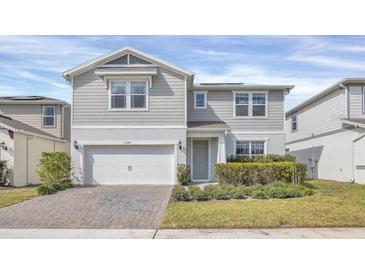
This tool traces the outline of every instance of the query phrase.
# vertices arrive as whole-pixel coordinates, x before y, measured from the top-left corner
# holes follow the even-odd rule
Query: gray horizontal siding
[[[268,118],[233,118],[233,93],[230,91],[208,91],[207,96],[207,109],[194,109],[194,97],[193,92],[189,91],[188,94],[188,121],[223,121],[227,123],[229,127],[233,130],[262,131],[284,131],[284,96],[283,91],[270,91],[268,97]]]
[[[290,142],[305,138],[311,137],[313,134],[317,135],[337,130],[342,128],[342,122],[340,118],[344,118],[346,110],[346,101],[344,89],[338,89],[321,98],[309,105],[301,109],[297,113],[297,131],[293,132],[291,130],[291,118],[290,116],[286,118],[285,126],[286,136],[286,142]]]
[[[59,138],[61,137],[61,106],[56,104],[56,120],[55,127],[42,127],[42,105],[25,104],[7,105],[0,105],[0,114],[7,116],[20,121],[38,129],[40,129]],[[48,105],[52,107],[52,104]]]
[[[102,79],[95,75],[93,70],[83,74],[74,78],[73,85],[73,124],[76,125],[167,125],[185,125],[185,81],[184,77],[173,73],[160,68],[158,75],[152,77],[152,87],[149,91],[149,111],[108,111],[108,95],[106,83],[103,82]]]
[[[365,116],[363,109],[362,86],[350,86],[349,89],[349,99],[350,113],[350,117],[353,118],[364,118]]]

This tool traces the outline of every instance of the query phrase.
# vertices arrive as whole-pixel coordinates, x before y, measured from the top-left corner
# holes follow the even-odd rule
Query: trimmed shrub
[[[38,186],[37,189],[38,194],[43,195],[47,195],[52,194],[56,192],[57,192],[57,190],[55,186],[51,184],[42,184]]]
[[[286,155],[268,154],[266,155],[262,155],[250,157],[248,156],[233,156],[233,155],[227,158],[227,162],[232,162],[249,163],[253,163],[260,162],[258,163],[278,162],[295,162],[296,160],[295,156],[287,154]]]
[[[194,192],[202,190],[197,186],[193,185],[191,185],[188,187],[188,191],[192,196]]]
[[[251,197],[255,199],[268,199],[269,197],[265,190],[266,189],[256,189],[251,192]]]
[[[46,184],[54,184],[62,182],[64,180],[69,180],[71,175],[71,160],[70,156],[66,153],[62,152],[55,152],[49,153],[43,152],[42,157],[38,166],[37,171],[41,183]]]
[[[9,173],[9,169],[7,167],[7,161],[5,160],[1,160],[0,163],[0,186],[4,186],[4,185],[8,184],[9,180],[9,176],[8,175]]]
[[[180,185],[187,185],[190,181],[190,166],[183,164],[178,164],[177,169],[177,180]]]
[[[234,188],[231,192],[231,197],[235,199],[245,199],[249,198],[250,191],[249,190],[246,186],[242,185],[243,186],[238,186]]]
[[[204,201],[209,200],[209,195],[204,191],[198,188],[197,189],[193,189],[195,190],[190,192],[193,198],[198,201]]]
[[[56,152],[48,153],[44,152],[38,166],[37,171],[41,184],[38,188],[38,192],[42,195],[46,195],[51,194],[57,191],[72,187],[73,185],[70,179],[71,175],[71,159],[69,155],[63,152]]]
[[[186,187],[180,186],[174,186],[173,190],[172,191],[172,195],[175,200],[180,201],[188,201],[190,200],[190,196],[188,192],[185,188]]]
[[[246,185],[261,184],[268,184],[274,181],[280,180],[288,183],[292,182],[299,183],[303,183],[306,175],[306,165],[301,163],[293,162],[272,162],[268,163],[220,163],[215,165],[216,178],[220,184]]]
[[[213,199],[220,200],[226,200],[230,199],[230,193],[225,190],[221,188],[216,188],[211,192],[211,196]]]
[[[206,192],[211,198],[212,196],[212,192],[216,190],[216,189],[220,187],[217,185],[206,185],[204,188],[204,192]]]

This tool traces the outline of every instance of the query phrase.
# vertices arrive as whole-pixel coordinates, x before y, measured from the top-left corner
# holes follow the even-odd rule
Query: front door
[[[209,140],[202,140],[198,139],[196,140],[192,140],[192,180],[195,181],[209,181]]]

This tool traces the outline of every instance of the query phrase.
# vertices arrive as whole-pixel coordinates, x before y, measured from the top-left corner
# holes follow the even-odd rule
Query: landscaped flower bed
[[[172,192],[172,196],[175,201],[205,201],[213,199],[218,200],[241,199],[259,199],[280,198],[278,199],[309,196],[314,194],[313,186],[301,184],[299,185],[278,181],[265,185],[257,184],[249,186],[242,185],[238,186],[229,184],[215,185],[207,185],[202,189],[197,186],[191,186],[187,187],[181,186],[175,186]]]

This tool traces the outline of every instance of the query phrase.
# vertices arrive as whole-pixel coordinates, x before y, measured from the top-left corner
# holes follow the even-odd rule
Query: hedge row
[[[204,201],[212,199],[218,200],[239,199],[246,199],[250,198],[259,199],[264,199],[275,198],[282,199],[287,198],[302,197],[315,194],[313,190],[309,185],[299,185],[282,182],[273,182],[272,184],[264,185],[256,185],[246,186],[242,185],[238,186],[230,185],[210,185],[206,186],[202,189],[196,186],[189,186],[188,188],[181,186],[175,186],[172,193],[173,199],[177,201],[190,201],[194,200],[199,201]]]
[[[224,184],[243,185],[268,184],[277,181],[283,181],[289,183],[303,183],[306,176],[306,165],[302,163],[292,162],[281,162],[259,163],[233,163],[220,163],[215,165],[216,178],[219,184]]]
[[[266,154],[268,155],[260,155],[251,157],[249,156],[236,156],[232,155],[227,158],[227,162],[251,163],[255,163],[255,162],[259,163],[278,162],[295,162],[296,160],[295,156],[293,156],[288,154],[284,155],[270,154]]]

